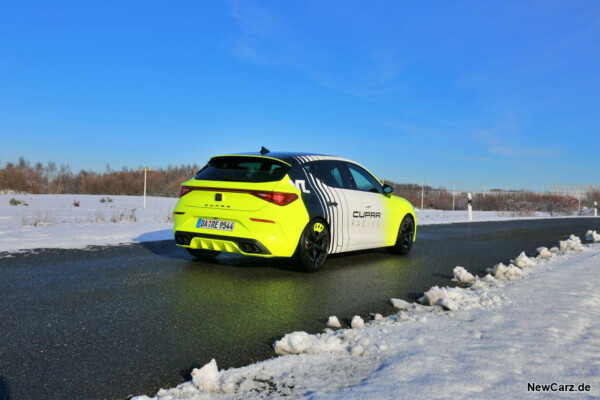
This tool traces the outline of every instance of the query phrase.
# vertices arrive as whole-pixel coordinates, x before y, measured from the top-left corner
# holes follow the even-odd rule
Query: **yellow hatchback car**
[[[362,166],[350,160],[331,156],[299,153],[272,153],[263,147],[260,153],[250,153],[215,156],[190,180],[182,184],[177,205],[174,211],[174,234],[176,244],[187,249],[195,257],[206,260],[215,258],[221,251],[261,257],[293,257],[300,268],[306,271],[317,271],[323,266],[328,254],[383,247],[387,247],[395,254],[409,254],[416,236],[416,215],[413,206],[405,199],[392,195],[393,187],[384,185]]]

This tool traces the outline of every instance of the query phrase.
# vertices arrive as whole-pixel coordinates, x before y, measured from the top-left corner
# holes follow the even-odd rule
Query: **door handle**
[[[337,202],[328,202],[328,204],[327,202],[328,206],[336,207],[338,204]]]
[[[366,208],[370,208],[372,207],[372,203],[364,203],[364,207]]]

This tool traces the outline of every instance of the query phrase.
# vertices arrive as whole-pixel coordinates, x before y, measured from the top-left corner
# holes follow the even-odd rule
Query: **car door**
[[[344,194],[345,190],[350,189],[351,185],[345,168],[341,161],[333,160],[318,160],[305,165],[304,169],[316,178],[313,184],[321,201],[325,208],[325,219],[329,225],[331,238],[328,253],[338,253],[347,250],[350,238],[349,229],[349,211],[348,202]]]
[[[346,194],[350,208],[349,219],[349,227],[350,235],[349,250],[356,250],[365,248],[382,247],[385,243],[385,232],[386,210],[385,203],[388,199],[383,193],[383,189],[380,183],[367,171],[363,168],[353,163],[344,162],[351,187]]]

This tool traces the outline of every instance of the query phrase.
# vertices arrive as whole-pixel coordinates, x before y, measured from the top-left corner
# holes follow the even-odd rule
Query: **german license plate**
[[[197,223],[197,228],[209,229],[225,231],[233,231],[235,224],[235,222],[219,220],[215,220],[207,219],[200,218]]]

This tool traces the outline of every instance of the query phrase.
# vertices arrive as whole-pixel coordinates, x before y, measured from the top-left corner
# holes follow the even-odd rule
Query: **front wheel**
[[[325,223],[318,219],[309,223],[304,230],[301,236],[294,256],[297,264],[300,269],[307,272],[316,272],[322,267],[327,257],[327,253],[329,245],[330,237],[329,231]]]
[[[192,256],[201,261],[209,261],[213,259],[221,253],[219,251],[211,250],[198,249],[186,248],[186,249]]]
[[[390,247],[390,251],[395,254],[407,255],[411,251],[414,240],[415,226],[413,218],[411,215],[406,215],[401,222],[397,238],[395,245]]]

